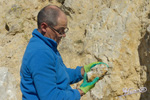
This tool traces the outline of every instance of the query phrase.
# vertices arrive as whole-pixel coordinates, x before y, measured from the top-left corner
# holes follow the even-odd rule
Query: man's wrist
[[[85,93],[80,89],[77,89],[79,92],[82,97]]]
[[[84,69],[84,65],[81,69],[81,75],[84,76],[85,70]]]

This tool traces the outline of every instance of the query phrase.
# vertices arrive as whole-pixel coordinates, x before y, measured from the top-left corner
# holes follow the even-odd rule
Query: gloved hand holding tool
[[[91,89],[93,88],[95,84],[95,83],[101,78],[97,77],[91,82],[88,82],[87,79],[87,72],[91,71],[91,68],[96,67],[94,66],[101,64],[105,64],[108,68],[108,65],[102,62],[95,62],[91,63],[89,65],[85,65],[84,68],[85,73],[84,71],[84,77],[83,82],[80,87],[79,89],[80,89],[85,93],[86,93]]]
[[[93,88],[95,84],[99,79],[99,77],[97,77],[91,82],[87,82],[87,73],[85,71],[84,76],[84,78],[83,82],[80,87],[79,89],[80,89],[85,93],[86,93],[91,89]]]

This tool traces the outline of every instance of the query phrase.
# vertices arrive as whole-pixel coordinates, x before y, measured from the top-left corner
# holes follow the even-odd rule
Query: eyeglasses
[[[63,31],[61,30],[62,31],[57,30],[51,26],[47,26],[51,28],[55,31],[61,35],[62,35],[68,32],[69,28],[67,26]]]

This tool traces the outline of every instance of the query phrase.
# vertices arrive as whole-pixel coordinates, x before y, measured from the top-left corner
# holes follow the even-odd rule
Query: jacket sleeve
[[[41,52],[37,52],[32,58],[32,60],[30,60],[30,66],[33,80],[38,96],[40,100],[80,100],[80,94],[78,90],[74,89],[65,90],[61,90],[57,87],[56,80],[56,73],[55,62],[55,58],[53,54],[47,53],[51,51],[43,51]]]
[[[76,69],[66,68],[68,75],[69,73],[70,80],[70,84],[72,84],[78,82],[83,79],[83,76],[81,74],[81,68],[83,67],[77,66]]]

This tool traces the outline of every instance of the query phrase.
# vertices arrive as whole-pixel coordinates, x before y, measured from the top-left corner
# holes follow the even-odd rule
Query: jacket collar
[[[39,38],[47,44],[47,45],[55,50],[57,50],[57,42],[52,39],[46,37],[41,34],[38,30],[39,29],[34,29],[32,33],[33,37],[38,37]]]

